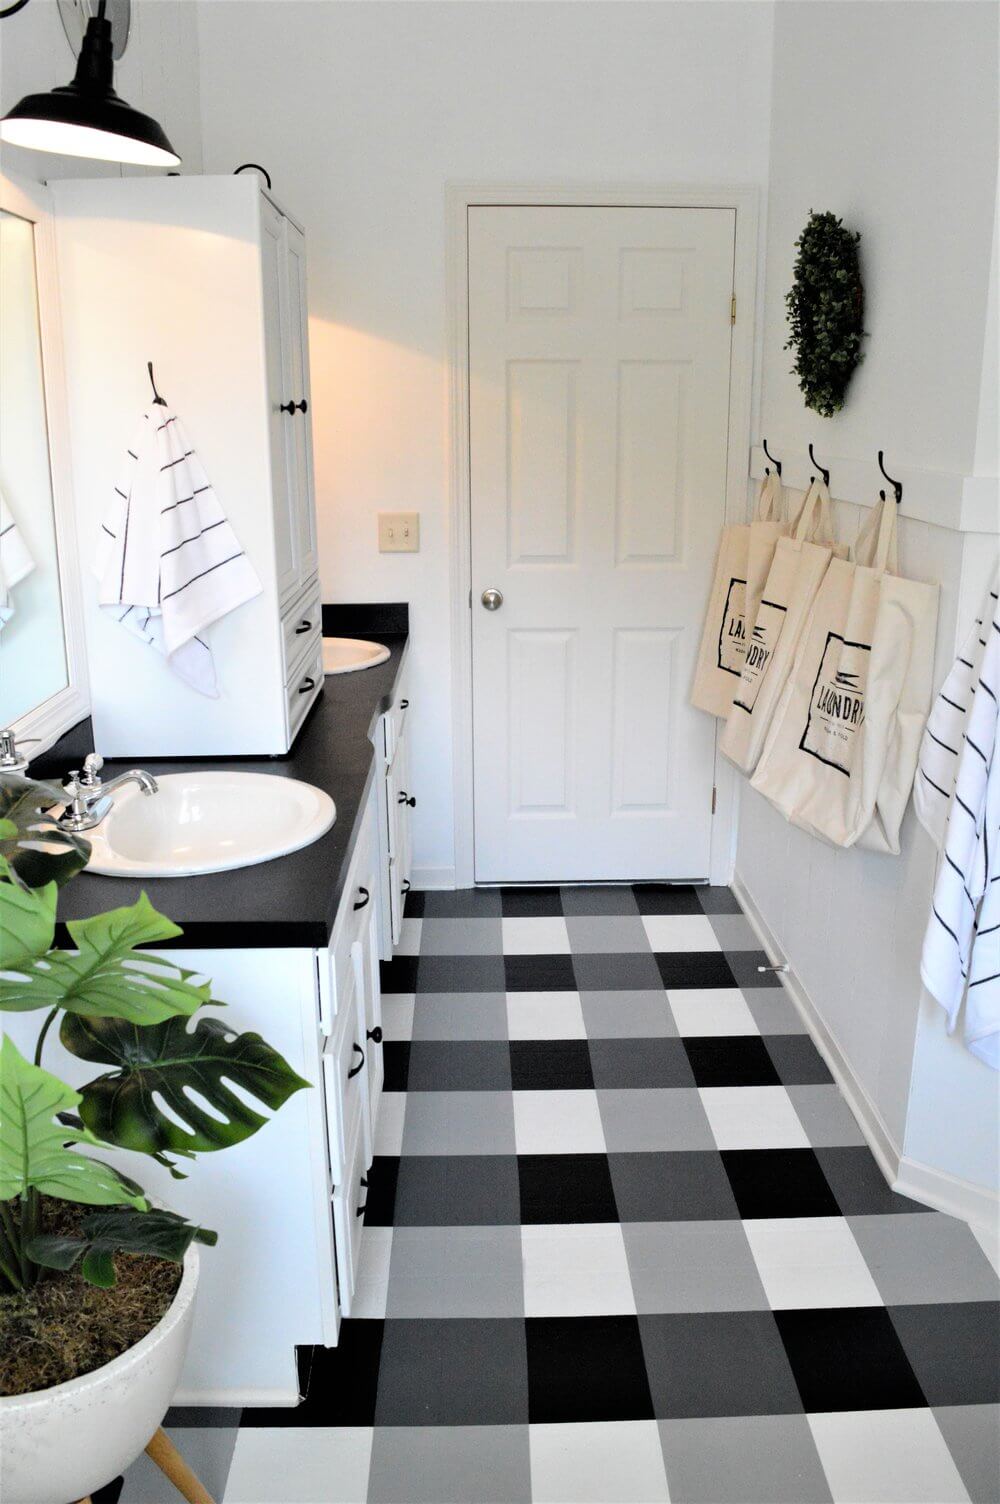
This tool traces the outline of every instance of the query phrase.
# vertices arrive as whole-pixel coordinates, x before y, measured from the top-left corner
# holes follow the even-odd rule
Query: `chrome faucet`
[[[151,775],[140,769],[131,769],[106,782],[101,781],[100,773],[105,761],[99,754],[91,753],[85,758],[83,770],[72,770],[63,786],[68,800],[58,823],[64,828],[77,833],[94,828],[108,813],[112,804],[110,796],[114,791],[131,782],[137,783],[143,794],[147,796],[157,793],[158,784]]]

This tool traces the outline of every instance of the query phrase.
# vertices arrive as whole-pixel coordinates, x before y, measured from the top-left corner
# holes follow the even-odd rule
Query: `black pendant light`
[[[106,0],[100,0],[97,13],[88,21],[73,82],[49,92],[27,95],[0,121],[0,138],[12,145],[66,155],[148,166],[176,166],[181,161],[158,122],[120,100],[113,88],[112,26],[105,16]]]

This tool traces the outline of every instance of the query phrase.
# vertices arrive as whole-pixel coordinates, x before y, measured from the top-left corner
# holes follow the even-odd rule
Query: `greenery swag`
[[[807,407],[828,418],[843,407],[850,376],[862,359],[864,297],[858,255],[860,233],[848,230],[832,212],[812,212],[798,240],[793,285],[786,295],[790,336],[785,348],[795,350],[794,370]]]

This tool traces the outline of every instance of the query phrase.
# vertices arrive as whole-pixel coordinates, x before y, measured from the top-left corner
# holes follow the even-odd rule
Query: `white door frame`
[[[494,183],[454,183],[446,186],[446,278],[450,441],[449,482],[453,767],[455,838],[455,887],[474,886],[474,844],[469,387],[468,210],[473,206],[709,207],[734,209],[736,216],[734,281],[738,309],[732,342],[726,498],[726,521],[746,519],[752,406],[759,193],[755,186],[679,186]],[[717,801],[711,836],[710,881],[727,884],[733,871],[738,790],[734,770],[715,750]]]

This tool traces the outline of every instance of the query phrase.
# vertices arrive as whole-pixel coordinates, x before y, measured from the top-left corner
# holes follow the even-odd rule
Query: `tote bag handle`
[[[831,546],[834,541],[830,495],[828,488],[822,480],[816,479],[810,485],[794,527],[793,538],[800,542],[806,541]]]
[[[771,521],[777,523],[783,523],[785,513],[783,488],[776,472],[772,471],[762,480],[759,492],[756,516],[758,521]]]
[[[897,521],[897,504],[892,493],[883,496],[859,531],[850,554],[851,562],[859,566],[872,568],[878,573],[898,574]]]

